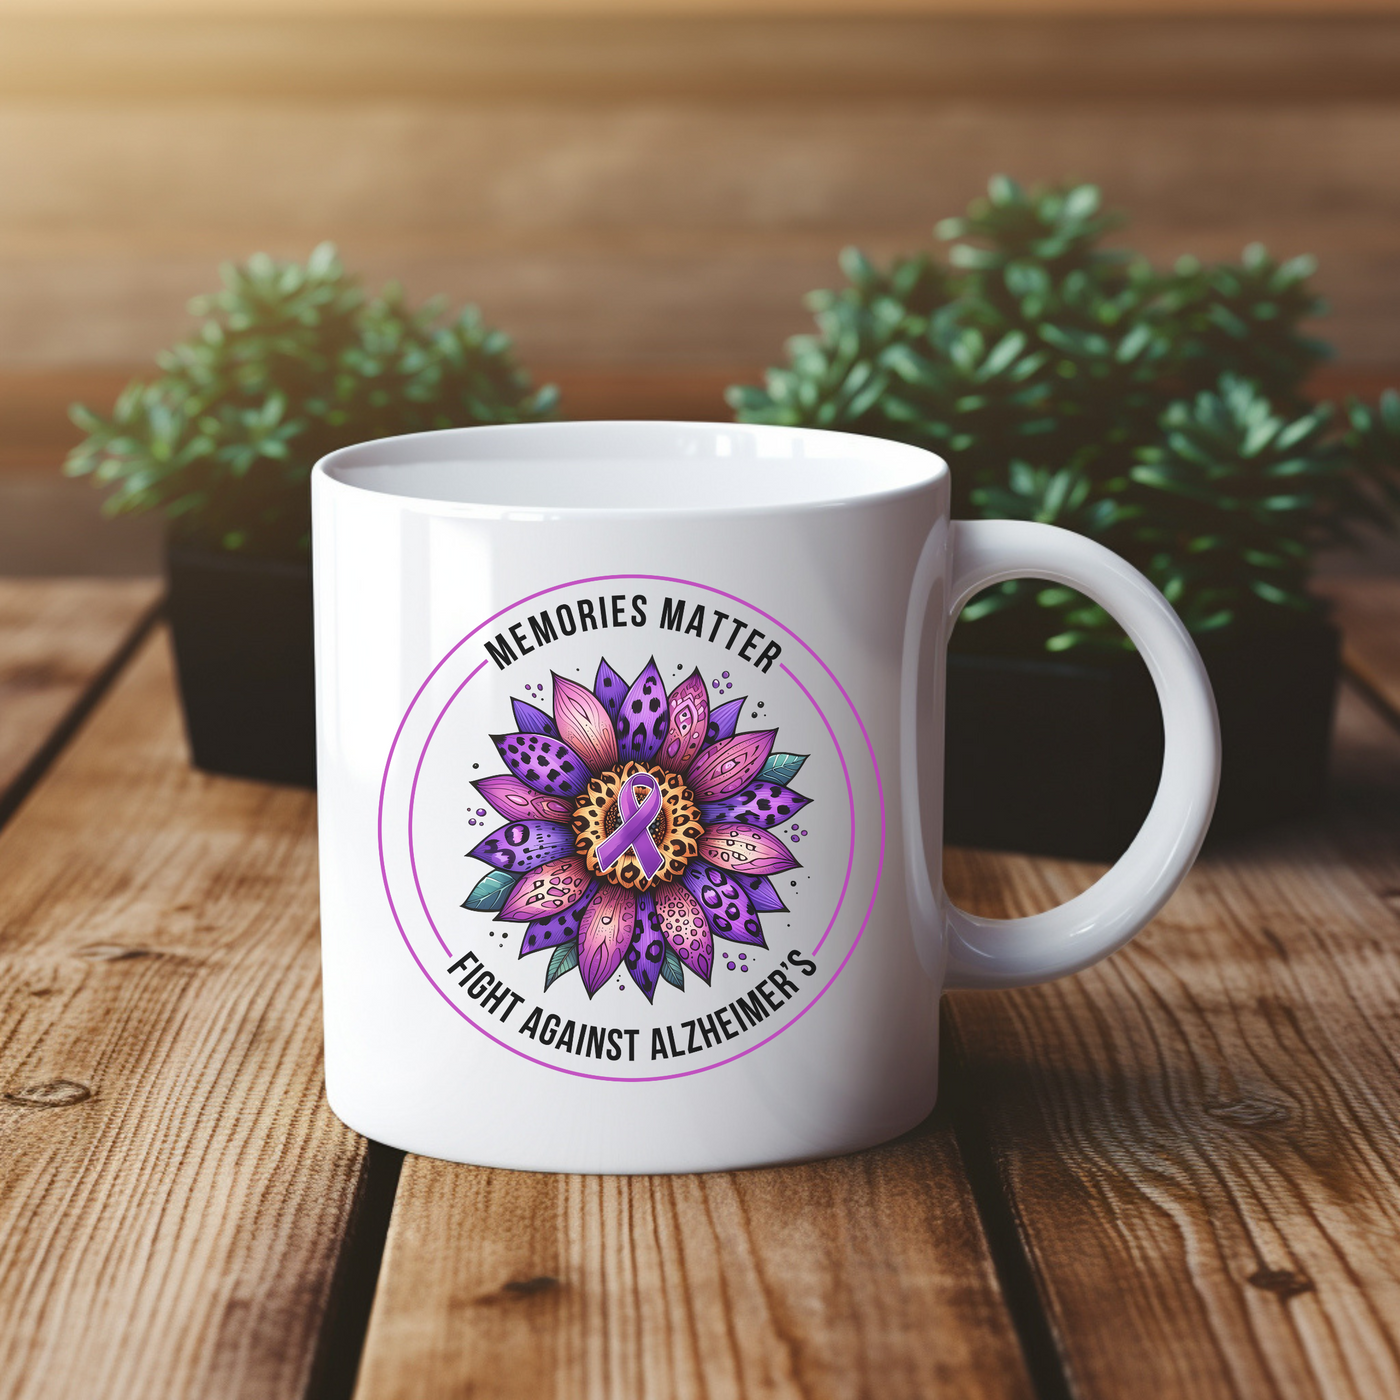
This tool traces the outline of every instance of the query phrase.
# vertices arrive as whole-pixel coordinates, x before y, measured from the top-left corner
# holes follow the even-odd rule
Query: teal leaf
[[[518,874],[502,870],[492,870],[477,883],[461,907],[476,911],[499,911],[504,905],[519,878]]]
[[[546,975],[545,984],[546,991],[555,980],[576,968],[578,964],[578,948],[577,939],[556,948],[552,954]]]
[[[684,990],[684,973],[683,966],[673,949],[667,947],[665,951],[661,975],[666,981],[680,990]]]
[[[767,782],[783,786],[789,786],[805,763],[807,755],[801,755],[786,753],[772,753],[758,776],[758,781]]]

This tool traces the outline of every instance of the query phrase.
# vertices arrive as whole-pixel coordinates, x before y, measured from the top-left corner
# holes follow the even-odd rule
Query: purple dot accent
[[[484,817],[486,814],[486,809],[476,809],[476,815],[479,817]]]
[[[746,961],[746,954],[741,953],[738,955],[740,962]]]
[[[746,973],[749,969],[746,964],[742,965],[740,970]]]
[[[475,818],[469,818],[469,826],[475,826],[477,823]]]
[[[802,830],[800,834],[805,838],[808,834],[807,830]]]
[[[717,679],[712,682],[712,688],[718,690],[720,687],[720,683]]]
[[[727,963],[727,968],[730,970],[734,970],[736,965],[734,962],[731,961]]]
[[[793,844],[800,844],[800,837],[797,835],[793,835],[790,839]]]
[[[732,688],[732,682],[727,682],[724,688],[727,690]]]
[[[728,679],[731,674],[727,671],[723,671],[721,674],[723,679]]]

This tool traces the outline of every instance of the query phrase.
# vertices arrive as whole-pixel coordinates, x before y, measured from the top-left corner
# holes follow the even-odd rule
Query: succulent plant
[[[849,286],[810,295],[817,332],[788,342],[788,365],[768,370],[763,386],[734,386],[728,398],[741,421],[825,427],[903,440],[946,455],[952,464],[955,517],[1022,518],[1054,523],[1099,539],[1140,567],[1160,586],[1192,630],[1204,634],[1248,622],[1269,625],[1321,609],[1305,586],[1315,551],[1352,540],[1361,523],[1391,530],[1400,506],[1400,397],[1388,391],[1376,409],[1351,401],[1343,411],[1310,403],[1303,385],[1328,348],[1299,329],[1323,307],[1309,285],[1315,263],[1305,256],[1281,264],[1253,245],[1237,264],[1204,265],[1184,258],[1166,273],[1102,240],[1123,220],[1103,211],[1098,190],[1088,185],[1030,190],[999,176],[963,218],[945,220],[936,231],[951,247],[946,263],[923,252],[880,269],[853,248],[840,257]],[[1015,651],[1128,645],[1104,611],[1069,589],[1017,580],[983,593],[962,614],[979,627],[958,629],[964,647]]]
[[[321,244],[303,265],[255,254],[245,265],[222,268],[223,290],[190,303],[193,315],[204,319],[194,335],[156,357],[161,376],[129,385],[108,417],[76,404],[70,416],[88,436],[69,456],[64,470],[112,489],[103,507],[112,514],[162,509],[175,536],[216,549],[294,558],[309,551],[309,472],[317,459],[339,446],[382,436],[460,425],[529,421],[551,416],[557,397],[552,386],[533,391],[504,334],[487,326],[474,306],[446,319],[441,299],[412,309],[395,284],[373,297],[343,268],[333,244]]]

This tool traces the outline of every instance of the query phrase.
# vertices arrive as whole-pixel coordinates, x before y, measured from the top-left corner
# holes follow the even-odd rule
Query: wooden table
[[[1208,853],[1161,917],[1128,948],[1089,972],[1042,988],[949,999],[941,1108],[906,1139],[854,1157],[804,1167],[670,1178],[549,1177],[442,1164],[366,1143],[332,1117],[322,1098],[313,797],[189,769],[153,583],[2,582],[0,589],[0,1138],[0,1397],[89,1400],[477,1397],[857,1397],[1386,1397],[1400,1394],[1400,580],[1336,584],[1353,676],[1339,707],[1335,794],[1324,817]],[[950,888],[965,905],[1001,915],[1065,899],[1096,876],[1094,866],[961,850],[949,854]]]

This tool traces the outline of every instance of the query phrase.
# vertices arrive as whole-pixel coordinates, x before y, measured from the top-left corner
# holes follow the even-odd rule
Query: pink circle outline
[[[845,688],[821,656],[786,624],[740,597],[705,584],[664,575],[622,574],[595,576],[554,585],[518,599],[476,625],[438,661],[413,696],[398,725],[387,756],[381,784],[377,818],[377,838],[383,888],[397,929],[413,960],[435,991],[465,1022],[501,1048],[537,1066],[573,1076],[608,1083],[645,1083],[666,1081],[718,1069],[756,1051],[795,1024],[817,1004],[835,982],[858,947],[874,909],[883,872],[887,830],[882,781],[874,748],[863,720]],[[792,1019],[755,1044],[720,1062],[669,1074],[630,1078],[601,1075],[550,1064],[510,1045],[478,1026],[448,995],[422,963],[405,930],[390,889],[384,845],[384,811],[390,770],[401,735],[418,701],[442,667],[478,632],[506,613],[548,593],[598,582],[620,581],[627,579],[669,583],[702,589],[744,606],[785,632],[803,647],[822,668],[850,708],[865,741],[875,777],[880,818],[880,842],[875,875],[868,907],[846,956],[821,989]],[[834,731],[824,713],[792,672],[788,672],[818,710],[834,741]],[[852,850],[854,854],[854,794],[846,774],[852,809]],[[447,707],[445,706],[425,741],[423,753]],[[460,685],[452,698],[481,670],[480,665]],[[429,917],[440,944],[451,955]],[[420,751],[414,786],[423,757]],[[837,744],[844,772],[844,755]]]

